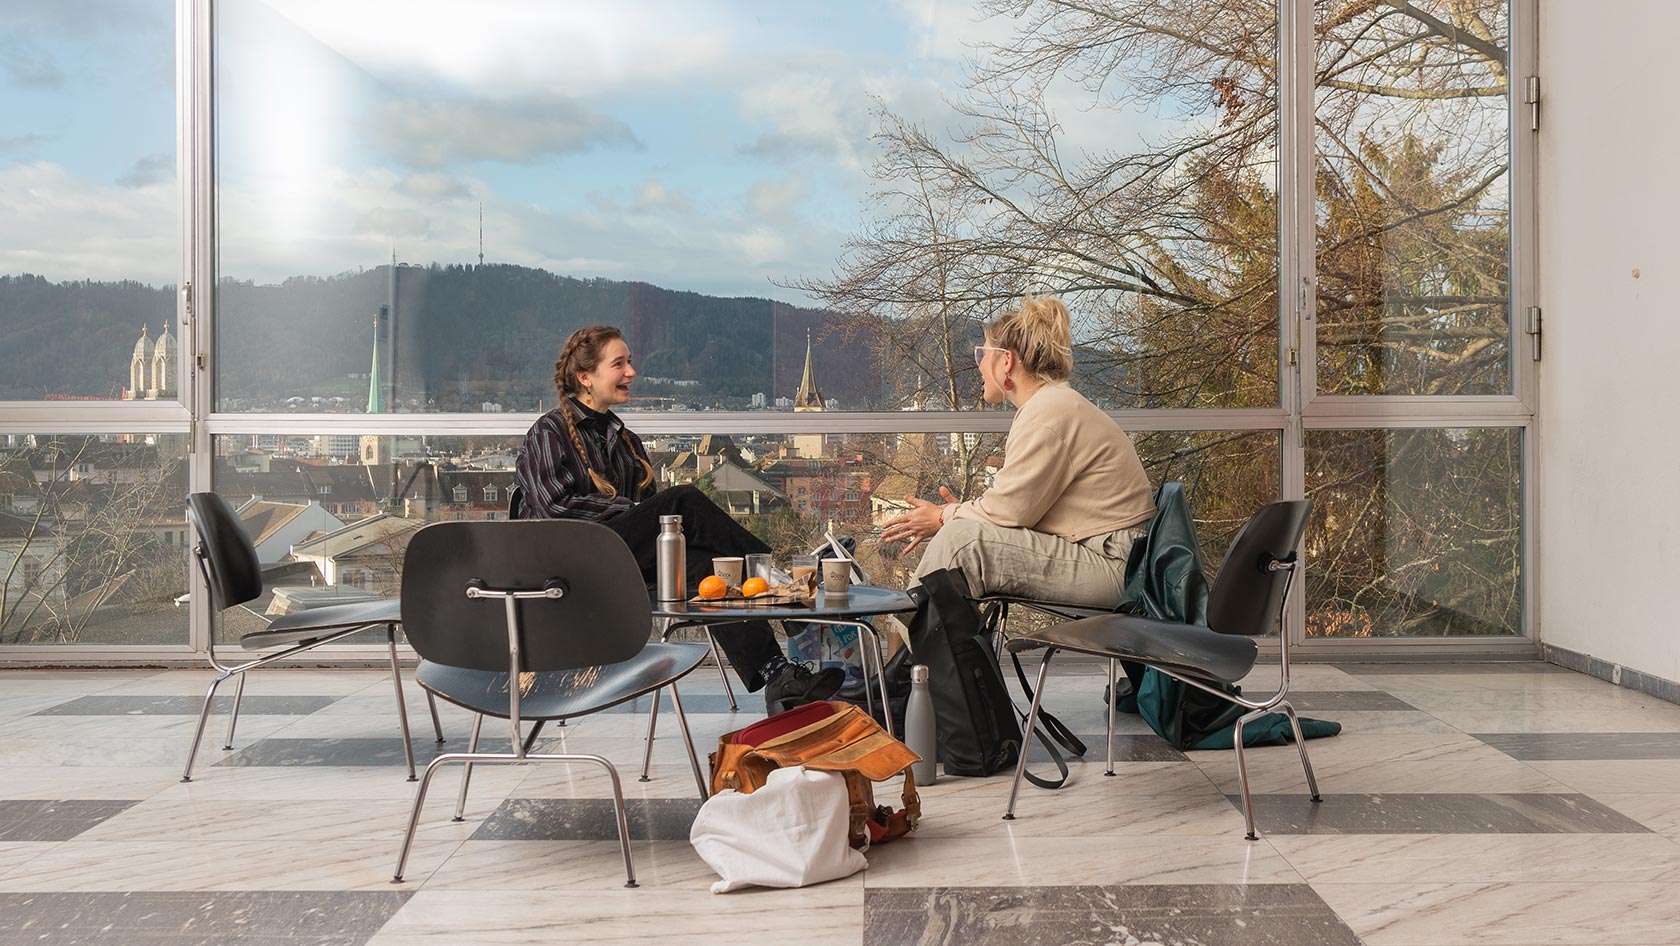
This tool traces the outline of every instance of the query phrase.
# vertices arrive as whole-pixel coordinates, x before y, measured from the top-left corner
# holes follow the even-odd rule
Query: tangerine
[[[746,580],[742,586],[742,594],[746,597],[754,597],[768,592],[769,588],[768,582],[763,577],[754,577]]]
[[[728,585],[724,579],[714,574],[703,579],[699,584],[697,590],[698,596],[703,599],[716,599],[724,597],[728,590]]]

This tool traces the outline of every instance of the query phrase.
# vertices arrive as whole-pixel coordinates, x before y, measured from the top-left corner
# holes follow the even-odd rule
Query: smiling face
[[[594,408],[601,410],[626,403],[630,396],[630,385],[636,374],[627,344],[620,338],[613,338],[602,346],[598,363],[591,371],[579,371],[577,375],[581,389],[590,396],[586,403],[592,402]]]

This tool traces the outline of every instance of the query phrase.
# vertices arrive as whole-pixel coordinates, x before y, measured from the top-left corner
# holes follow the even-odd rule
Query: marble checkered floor
[[[651,783],[636,782],[646,702],[544,734],[548,749],[606,754],[624,770],[641,889],[625,890],[604,776],[579,766],[479,767],[461,824],[450,821],[456,771],[439,776],[402,886],[389,881],[414,786],[405,780],[389,678],[375,671],[277,670],[251,676],[234,751],[221,750],[221,718],[212,722],[192,784],[178,782],[204,671],[0,671],[0,946],[19,944],[332,944],[763,943],[1142,944],[1446,946],[1464,944],[1639,946],[1680,941],[1680,708],[1552,666],[1524,664],[1302,666],[1295,685],[1304,714],[1343,722],[1344,735],[1310,744],[1326,801],[1309,805],[1293,747],[1263,747],[1250,756],[1262,841],[1244,841],[1231,754],[1173,752],[1132,717],[1121,718],[1118,778],[1103,778],[1101,676],[1080,666],[1055,676],[1046,705],[1087,738],[1092,752],[1060,793],[1024,787],[1016,822],[1000,821],[1009,779],[945,779],[925,790],[923,827],[914,837],[870,851],[868,872],[810,889],[709,894],[710,875],[685,840],[698,801],[670,715],[664,714]],[[717,735],[758,717],[756,696],[730,715],[715,675],[705,667],[683,688],[702,753]],[[422,760],[435,752],[422,694],[409,683],[409,712]],[[468,718],[445,707],[446,749],[465,746]],[[1277,668],[1262,666],[1252,684],[1263,693]]]

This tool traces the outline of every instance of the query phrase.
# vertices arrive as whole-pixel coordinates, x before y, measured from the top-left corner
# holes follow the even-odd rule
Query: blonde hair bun
[[[1029,292],[1024,297],[1021,307],[998,318],[985,327],[985,335],[998,346],[1015,352],[1025,370],[1043,381],[1063,381],[1070,375],[1073,364],[1070,314],[1064,303],[1054,296],[1033,297]]]

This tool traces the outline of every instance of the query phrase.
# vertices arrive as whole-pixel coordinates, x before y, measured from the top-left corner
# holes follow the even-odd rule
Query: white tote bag
[[[848,844],[849,797],[842,774],[814,771],[801,766],[776,769],[769,774],[767,784],[748,795],[730,789],[717,793],[702,805],[692,825],[690,841],[702,859],[722,878],[711,886],[712,893],[722,893],[745,886],[800,887],[850,875],[868,866],[865,857]]]

